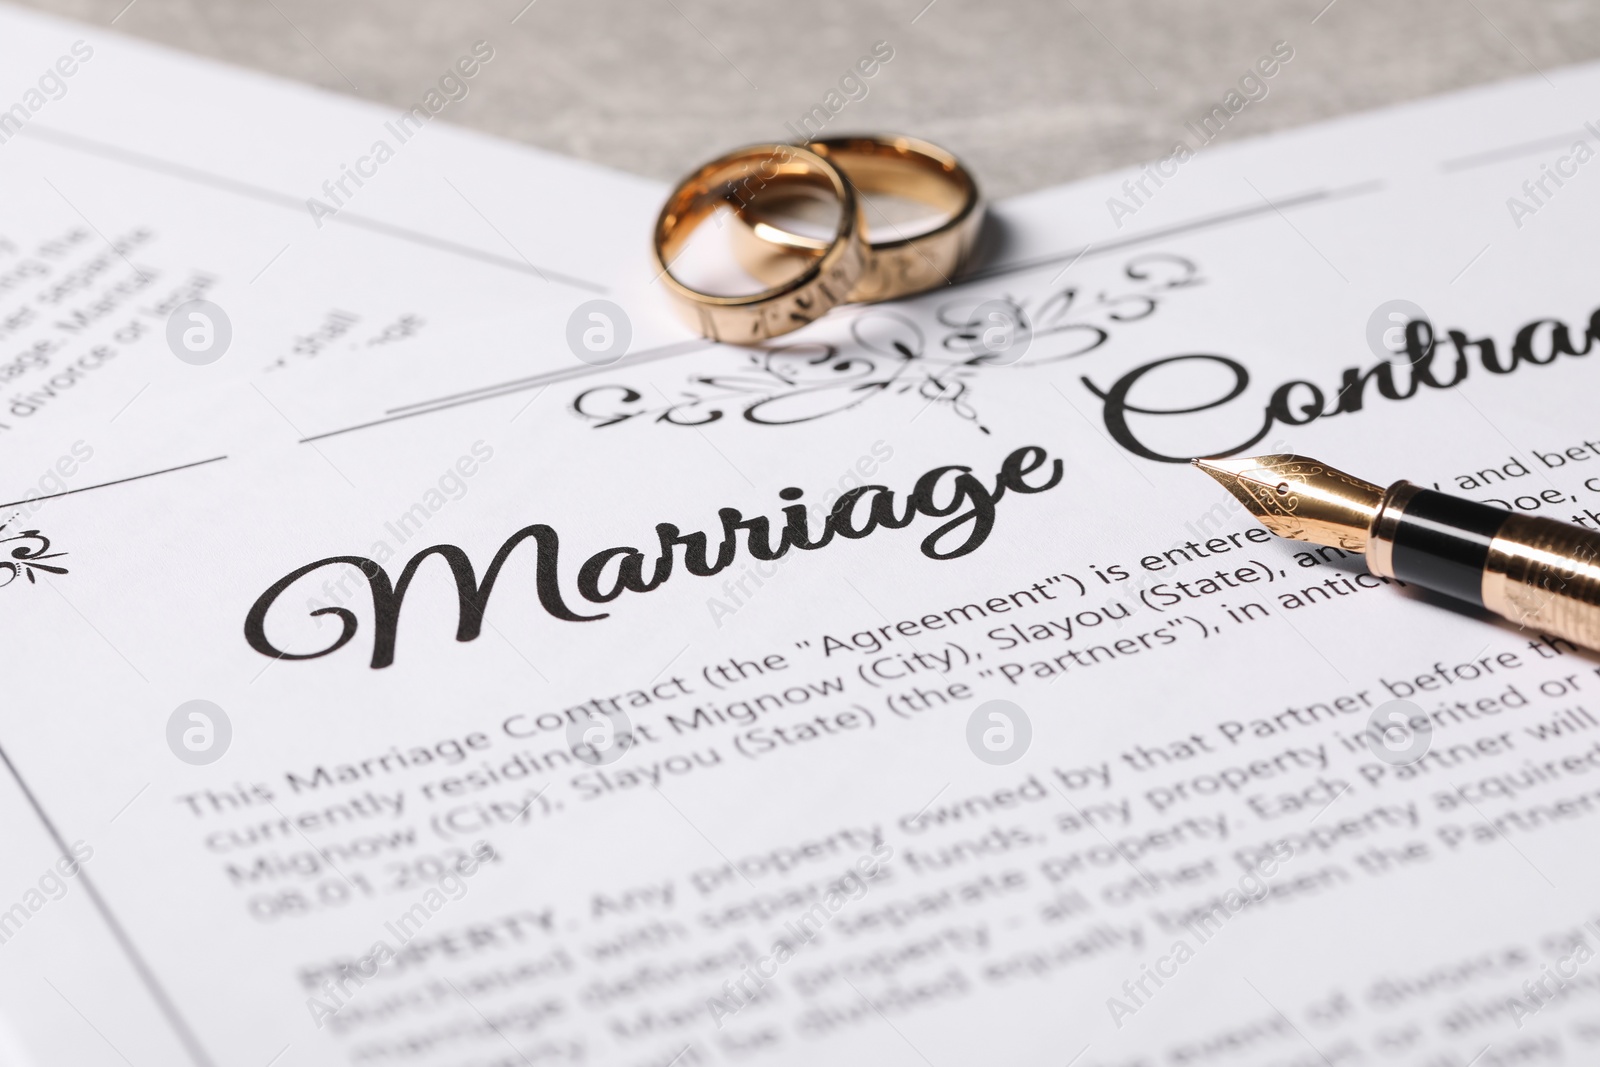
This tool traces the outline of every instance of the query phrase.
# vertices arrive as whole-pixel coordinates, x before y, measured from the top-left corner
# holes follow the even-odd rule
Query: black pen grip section
[[[1418,490],[1405,506],[1394,535],[1392,559],[1396,578],[1482,607],[1481,580],[1492,540],[1508,516],[1505,510],[1429,490]]]

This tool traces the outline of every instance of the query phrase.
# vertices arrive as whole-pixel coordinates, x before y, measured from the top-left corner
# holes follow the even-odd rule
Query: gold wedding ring
[[[813,321],[844,300],[858,284],[866,268],[867,251],[864,224],[855,190],[831,162],[807,148],[781,144],[762,144],[744,147],[704,165],[680,182],[663,207],[654,228],[653,261],[676,310],[690,326],[712,340],[748,345],[789,332]],[[834,198],[838,217],[831,237],[814,241],[798,274],[791,260],[787,273],[760,278],[771,287],[754,294],[727,296],[704,293],[685,285],[671,273],[670,266],[696,228],[722,205],[732,208],[736,218],[749,211],[763,189],[774,184]]]
[[[970,254],[981,228],[984,210],[976,182],[955,156],[930,142],[903,136],[844,136],[808,142],[807,148],[835,164],[861,192],[895,195],[933,207],[948,217],[937,228],[907,237],[895,236],[870,241],[866,270],[847,297],[850,302],[876,302],[904,296],[947,284]],[[756,204],[741,212],[733,230],[734,251],[741,264],[755,277],[767,283],[792,272],[796,261],[822,256],[830,248],[829,241],[791,232],[774,222],[769,211]]]

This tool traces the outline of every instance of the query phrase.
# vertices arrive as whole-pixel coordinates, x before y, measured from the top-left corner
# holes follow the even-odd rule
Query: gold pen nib
[[[1289,454],[1275,454],[1239,459],[1196,459],[1192,462],[1229,490],[1264,526],[1278,536],[1330,546],[1357,553],[1365,551],[1368,533],[1386,492],[1383,488],[1356,478],[1307,457]]]

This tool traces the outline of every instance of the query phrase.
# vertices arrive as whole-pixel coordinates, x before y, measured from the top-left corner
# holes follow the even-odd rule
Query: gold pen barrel
[[[1524,627],[1600,652],[1600,532],[1544,517],[1527,516],[1404,481],[1383,489],[1303,455],[1274,454],[1240,459],[1198,459],[1193,462],[1230,491],[1261,523],[1280,536],[1364,553],[1370,572],[1480,606]]]
[[[1507,517],[1491,541],[1482,577],[1482,597],[1485,607],[1526,628],[1561,637],[1590,649],[1600,650],[1600,533],[1548,518],[1512,514]]]

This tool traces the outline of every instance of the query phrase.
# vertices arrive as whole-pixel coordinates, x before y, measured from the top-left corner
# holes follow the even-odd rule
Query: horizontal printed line
[[[556,382],[580,378],[623,367],[632,366],[667,358],[713,345],[711,341],[704,339],[693,339],[651,349],[602,367],[574,367],[524,379],[519,379],[430,401],[425,401],[389,410],[384,417],[303,438],[298,443],[308,443],[404,419],[512,394]]]
[[[126,483],[205,465],[227,459],[226,454],[181,465],[51,494],[24,498],[0,504],[0,509],[52,499]]]
[[[23,134],[60,146],[108,158],[157,173],[232,193],[261,202],[303,213],[307,211],[305,199],[77,135],[31,123],[22,127]],[[601,294],[610,292],[606,286],[522,261],[342,210],[327,217],[330,223],[341,223],[518,272],[560,282],[571,287]]]
[[[1012,264],[1000,264],[980,269],[956,278],[950,288],[1072,261],[1080,257],[1095,257],[1141,244],[1248,220],[1278,211],[1380,191],[1386,184],[1379,179],[1333,190],[1322,189],[1296,194],[1264,204],[1257,204],[1179,223],[1146,232]]]
[[[1575,140],[1583,137],[1583,131],[1579,130],[1481,152],[1445,161],[1440,164],[1440,170],[1447,173],[1472,168],[1570,145]]]
[[[710,346],[716,342],[703,338],[694,338],[627,355],[610,364],[572,367],[447,395],[386,410],[389,415],[481,395],[500,395],[555,382],[649,362]]]
[[[1333,190],[1321,189],[1297,194],[1266,204],[1259,204],[1203,217],[1100,244],[1017,263],[995,265],[956,278],[942,291],[993,278],[1038,269],[1088,256],[1096,256],[1145,243],[1248,220],[1274,212],[1376,192],[1385,187],[1383,181],[1375,180]],[[580,366],[495,384],[387,409],[383,417],[305,437],[299,443],[308,443],[413,417],[507,395],[553,383],[597,375],[713,346],[716,342],[704,339],[691,339],[640,352],[605,366]]]

